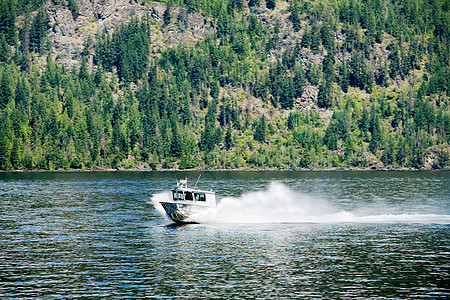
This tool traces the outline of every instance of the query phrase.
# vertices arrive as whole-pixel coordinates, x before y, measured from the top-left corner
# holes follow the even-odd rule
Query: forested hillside
[[[156,2],[145,1],[31,0],[0,0],[0,170],[138,168],[143,169],[246,168],[326,169],[333,168],[392,169],[442,169],[450,166],[450,1],[446,0],[290,0],[171,0]]]

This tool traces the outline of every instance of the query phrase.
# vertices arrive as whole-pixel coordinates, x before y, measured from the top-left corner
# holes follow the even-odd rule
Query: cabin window
[[[194,200],[193,197],[193,196],[192,192],[186,192],[185,195],[185,200],[192,200],[190,201]]]
[[[173,191],[173,198],[175,201],[178,200],[184,200],[184,195],[182,191],[177,192],[176,190],[174,193]]]
[[[197,193],[193,194],[195,195],[195,200],[198,201],[206,201],[206,199],[205,194],[201,193]]]

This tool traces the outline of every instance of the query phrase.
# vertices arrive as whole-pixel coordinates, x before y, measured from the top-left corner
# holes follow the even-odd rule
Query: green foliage
[[[374,106],[373,105],[371,112],[371,117],[369,125],[369,131],[371,134],[371,139],[369,145],[369,149],[372,153],[376,154],[376,152],[381,146],[382,141],[381,140],[381,127],[380,127],[378,114]]]
[[[337,145],[338,140],[336,127],[335,122],[330,122],[330,123],[325,132],[324,139],[324,144],[326,144],[329,150],[337,150],[338,148],[338,143]]]
[[[267,121],[264,115],[263,114],[257,123],[256,122],[254,136],[254,140],[260,142],[260,143],[264,143],[266,141],[267,129]]]
[[[275,9],[276,5],[276,0],[266,0],[266,7],[269,9],[273,9],[271,10]]]
[[[12,160],[13,141],[14,137],[12,127],[13,125],[10,117],[10,113],[7,109],[2,112],[0,116],[0,169],[7,170],[12,170],[12,165],[11,158]]]
[[[96,62],[106,70],[111,71],[113,67],[116,67],[120,79],[125,82],[136,81],[140,78],[146,69],[149,61],[150,29],[147,23],[134,18],[131,22],[123,26],[111,36],[104,31],[97,44],[95,56]]]
[[[300,4],[298,0],[294,0],[289,3],[289,10],[291,14],[289,18],[290,18],[291,21],[295,31],[299,31],[301,28],[301,18],[300,13],[301,15],[301,9]]]
[[[241,0],[213,1],[184,0],[169,1],[161,24],[155,26],[155,20],[134,18],[111,33],[101,32],[94,42],[84,41],[84,49],[80,56],[80,67],[69,70],[59,66],[48,52],[46,65],[30,65],[50,49],[47,35],[49,18],[41,0],[30,2],[2,0],[0,15],[0,169],[10,169],[132,168],[142,161],[152,168],[297,168],[370,167],[375,159],[391,167],[423,168],[431,158],[432,168],[443,168],[449,166],[450,117],[448,96],[450,92],[450,68],[448,6],[441,1],[384,1],[382,11],[378,0],[326,1],[289,1],[289,8],[276,20],[263,23],[255,8],[264,2],[252,0],[247,3]],[[177,28],[184,31],[189,12],[201,13],[216,32],[211,32],[194,44],[183,43],[169,47],[151,46],[150,32],[170,25],[178,11]],[[75,20],[79,13],[74,0],[67,3]],[[318,88],[317,103],[311,100],[311,85]],[[91,46],[95,49],[93,73],[89,64]],[[269,9],[276,9],[277,1],[265,1]],[[16,18],[27,13],[24,22],[17,23]],[[286,32],[286,28],[293,28],[297,33]],[[160,49],[150,54],[150,47]],[[53,0],[58,6],[66,3]],[[308,103],[300,102],[304,96]]]
[[[163,25],[166,26],[170,23],[171,19],[171,15],[170,10],[171,10],[171,6],[168,4],[164,12],[163,17]]]
[[[13,94],[11,82],[8,67],[6,67],[0,69],[1,73],[0,82],[0,109],[2,109],[6,108],[9,103],[11,102]]]
[[[11,48],[9,44],[7,42],[4,34],[3,33],[0,37],[0,62],[8,63],[11,57]]]
[[[15,25],[17,13],[17,2],[14,0],[0,0],[0,36],[4,36],[5,40],[10,45],[14,45],[17,34],[16,31],[16,25]]]
[[[317,99],[317,104],[319,108],[328,108],[332,106],[332,89],[331,84],[332,83],[327,80],[325,80],[319,87],[319,89]]]
[[[49,21],[49,16],[46,9],[40,8],[37,14],[33,20],[30,28],[29,37],[29,50],[36,52],[43,55],[45,48],[45,42]]]
[[[68,2],[68,8],[71,12],[73,19],[76,20],[79,15],[78,7],[76,1],[77,0],[67,0]]]

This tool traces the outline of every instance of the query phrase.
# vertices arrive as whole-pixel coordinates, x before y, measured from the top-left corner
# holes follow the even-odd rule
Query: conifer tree
[[[17,109],[22,112],[25,113],[27,112],[29,107],[30,87],[28,81],[27,82],[25,75],[18,80],[15,92],[15,104]]]
[[[171,4],[169,3],[168,3],[164,12],[163,17],[163,25],[166,26],[170,23],[171,19],[171,11],[170,13],[171,8]]]
[[[323,108],[327,108],[331,107],[332,103],[332,89],[331,84],[329,80],[325,80],[320,84],[317,98],[318,104],[317,102],[318,107]]]
[[[314,21],[313,25],[312,23],[311,34],[311,43],[310,48],[314,53],[318,53],[321,42],[321,39],[320,28],[316,21]]]
[[[276,5],[276,0],[266,0],[266,6],[267,8],[272,10],[275,9]]]
[[[249,3],[248,4],[250,7],[257,6],[260,4],[260,0],[249,0]]]
[[[289,6],[289,10],[291,14],[290,17],[289,17],[291,21],[295,31],[299,31],[301,29],[300,6],[300,5],[297,0],[294,0],[290,2]]]
[[[49,20],[49,16],[47,12],[44,8],[40,8],[36,16],[33,20],[30,30],[30,46],[32,51],[42,54],[44,50],[44,43],[48,26]]]
[[[334,120],[332,120],[328,126],[325,132],[325,134],[323,140],[324,144],[327,145],[328,149],[331,150],[337,150],[337,142],[338,140],[336,132],[337,131]]]
[[[8,63],[10,59],[11,55],[11,48],[9,44],[7,42],[4,34],[1,34],[0,37],[0,63],[3,62]]]
[[[68,8],[71,12],[73,19],[76,20],[79,15],[78,7],[76,1],[77,0],[68,0]]]
[[[13,146],[13,138],[14,138],[13,134],[11,121],[9,111],[5,109],[0,115],[0,170],[8,170],[12,169],[11,158],[11,154]]]
[[[379,123],[379,119],[375,106],[372,107],[371,118],[369,128],[370,133],[371,131],[371,139],[369,145],[369,150],[373,153],[375,154],[377,150],[379,150],[381,146],[381,128]]]
[[[300,66],[295,67],[293,82],[294,94],[296,98],[300,98],[302,95],[305,87],[306,81],[306,75],[302,67]]]
[[[262,115],[257,123],[256,123],[254,135],[254,140],[259,142],[263,143],[266,141],[267,129],[267,121],[264,115]]]
[[[15,43],[16,35],[16,25],[15,27],[16,18],[17,2],[14,0],[0,0],[0,36],[4,34],[6,42],[10,45],[12,45]]]
[[[13,94],[12,93],[11,81],[10,79],[9,72],[7,67],[6,66],[1,74],[0,83],[0,109],[4,109],[12,99]]]
[[[301,46],[304,48],[309,48],[311,44],[311,30],[307,27],[305,27],[303,37],[302,36]]]

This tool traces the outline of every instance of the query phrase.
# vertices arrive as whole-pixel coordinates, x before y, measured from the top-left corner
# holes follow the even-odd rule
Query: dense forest
[[[148,14],[134,15],[113,31],[102,30],[86,41],[78,58],[79,64],[68,66],[59,63],[52,53],[51,29],[48,7],[52,5],[70,10],[74,20],[80,17],[77,0],[0,0],[0,170],[144,168],[148,169],[231,168],[255,168],[318,169],[339,168],[440,169],[450,166],[450,0],[324,0],[320,1],[298,0],[285,1],[277,0],[162,0],[165,10],[160,20]],[[169,28],[184,31],[191,15],[201,16],[210,30],[201,39],[155,48],[152,32]],[[136,1],[143,5],[150,5],[150,1]]]

